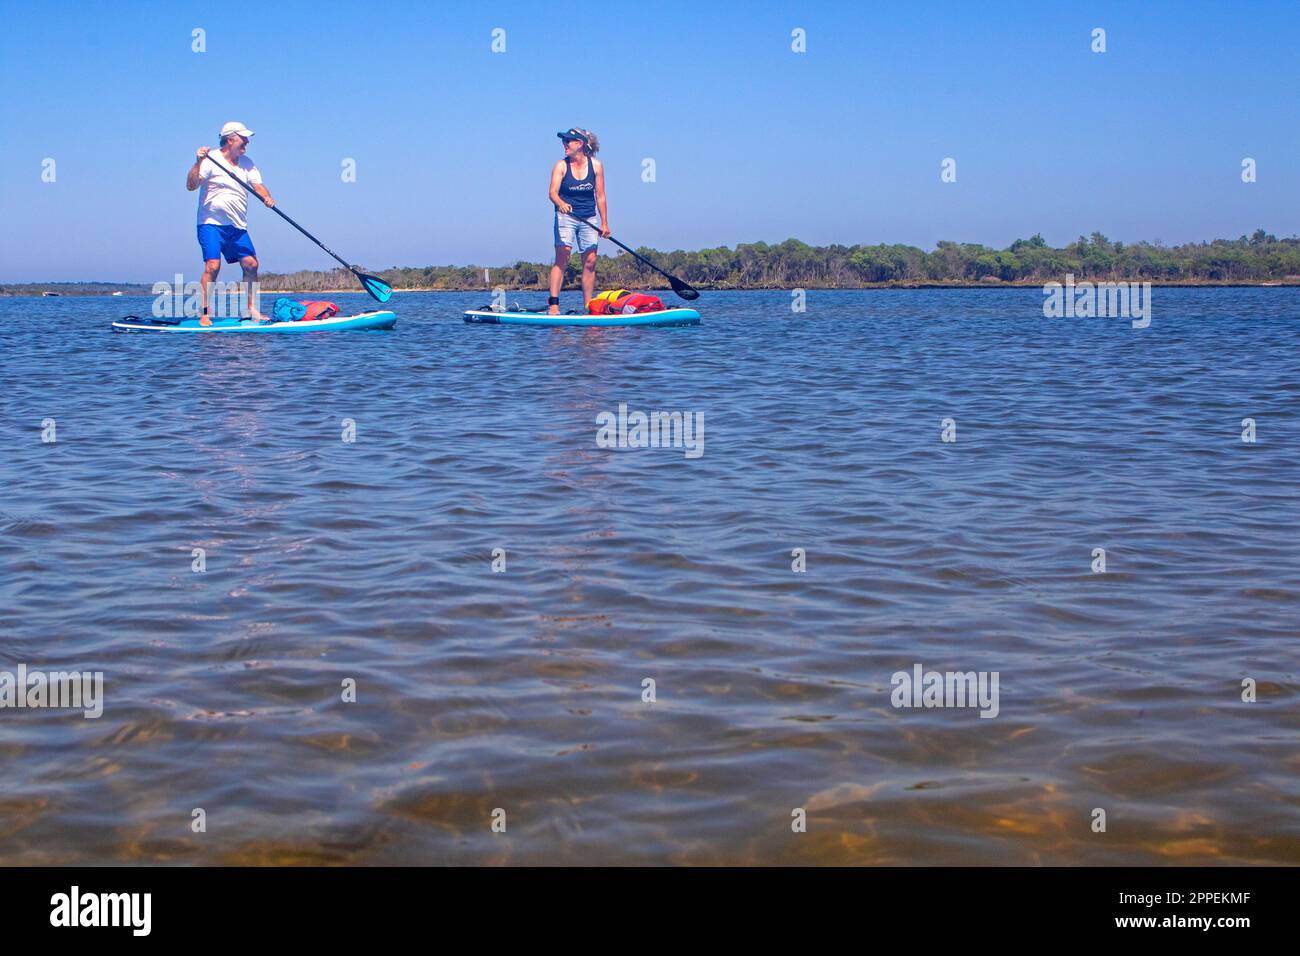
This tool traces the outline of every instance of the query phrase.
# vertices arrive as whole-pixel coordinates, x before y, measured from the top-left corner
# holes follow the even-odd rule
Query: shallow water
[[[1150,329],[1119,319],[1044,320],[1039,290],[812,292],[806,314],[791,314],[788,293],[705,293],[698,329],[550,330],[465,326],[458,315],[485,294],[397,294],[395,331],[288,336],[115,335],[106,323],[149,302],[130,298],[0,299],[0,568],[0,669],[104,671],[104,713],[0,708],[0,861],[8,863],[1030,863],[1073,864],[1300,863],[1300,506],[1300,296],[1295,289],[1157,290]],[[619,407],[703,413],[704,451],[598,448],[596,415]],[[891,706],[892,674],[925,670],[999,672],[999,714]],[[1257,442],[1242,442],[1242,419],[1256,420]],[[1242,702],[1242,679],[1257,681],[1257,701]],[[795,807],[807,813],[807,833],[791,832]],[[193,809],[206,811],[207,832],[192,832]],[[1093,832],[1094,807],[1106,810],[1106,833]],[[794,548],[806,549],[806,572],[792,571]],[[358,312],[366,298],[333,297]]]

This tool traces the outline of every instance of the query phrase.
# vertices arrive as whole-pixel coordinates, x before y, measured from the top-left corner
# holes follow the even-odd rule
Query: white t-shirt
[[[241,229],[247,229],[248,193],[223,169],[217,166],[216,161],[231,169],[231,162],[218,150],[212,150],[216,162],[206,158],[202,161],[199,174],[202,183],[199,190],[197,224],[231,225]],[[262,184],[261,174],[248,156],[244,155],[239,159],[238,170],[244,180],[251,184]]]

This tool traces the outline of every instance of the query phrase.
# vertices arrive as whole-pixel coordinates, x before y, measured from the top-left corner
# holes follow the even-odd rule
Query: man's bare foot
[[[202,326],[208,326],[212,325],[212,320],[209,315],[205,311],[200,318],[199,323]]]
[[[549,306],[547,314],[550,315],[559,315],[560,311],[558,306]]]

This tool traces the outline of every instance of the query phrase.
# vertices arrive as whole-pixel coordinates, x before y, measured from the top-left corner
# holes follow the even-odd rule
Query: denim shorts
[[[554,245],[567,247],[580,253],[596,248],[599,240],[599,231],[594,227],[569,214],[562,213],[556,210],[554,229]],[[595,216],[585,217],[595,222]]]

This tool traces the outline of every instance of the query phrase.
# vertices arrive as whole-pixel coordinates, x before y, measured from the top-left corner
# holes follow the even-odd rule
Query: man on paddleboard
[[[608,223],[602,163],[594,158],[600,147],[597,137],[588,130],[573,128],[556,134],[564,143],[564,157],[553,166],[548,196],[555,207],[554,236],[555,262],[550,272],[548,314],[559,315],[559,297],[565,268],[574,247],[582,255],[583,271],[581,279],[585,310],[594,295],[598,237],[610,238],[611,232]],[[593,220],[599,210],[599,231],[581,219]]]
[[[189,191],[200,190],[197,218],[197,236],[204,262],[204,270],[201,281],[202,309],[200,324],[210,326],[209,305],[209,285],[219,274],[223,255],[228,263],[242,265],[244,283],[256,283],[259,265],[253,245],[247,231],[247,192],[228,172],[207,158],[211,147],[203,146],[196,151],[196,161],[188,172],[186,184]],[[219,134],[220,151],[215,157],[231,170],[236,170],[268,207],[274,206],[274,201],[263,184],[259,170],[245,154],[249,142],[254,133],[237,121],[225,123]],[[248,298],[250,315],[257,321],[266,321],[266,317],[259,311],[250,284]]]

